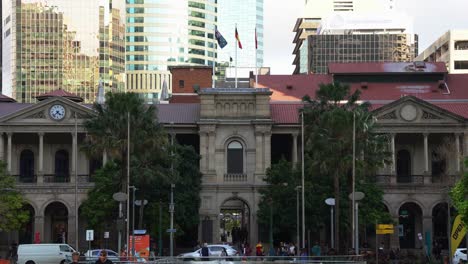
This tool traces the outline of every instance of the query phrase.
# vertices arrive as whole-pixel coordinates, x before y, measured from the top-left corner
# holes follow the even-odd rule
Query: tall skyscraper
[[[307,37],[316,34],[320,26],[322,19],[330,15],[334,14],[356,12],[363,14],[368,13],[376,13],[389,11],[394,8],[393,0],[305,0],[303,17],[297,19],[297,21],[293,30],[296,33],[293,42],[295,45],[293,52],[294,56],[293,65],[295,65],[294,74],[305,73],[305,69],[307,69],[307,50],[308,48]]]
[[[124,26],[125,4],[124,0],[86,0],[74,1],[52,0],[22,0],[20,1],[3,1],[2,18],[4,22],[3,47],[3,69],[2,73],[3,81],[3,93],[21,102],[34,102],[37,95],[59,89],[63,89],[76,94],[83,98],[85,102],[93,102],[97,94],[100,79],[106,91],[125,91],[124,58]]]
[[[139,93],[148,103],[159,99],[164,82],[170,90],[172,86],[170,73],[167,66],[182,65],[212,65],[216,59],[216,50],[214,34],[214,30],[217,23],[217,0],[127,0],[126,51],[127,91]]]
[[[247,67],[251,68],[263,66],[264,48],[264,44],[263,40],[264,36],[264,18],[263,14],[264,10],[264,0],[239,0],[235,1],[229,0],[218,0],[218,29],[227,40],[228,45],[222,49],[218,46],[218,63],[229,63],[231,57],[235,64],[235,46],[237,45],[234,32],[235,32],[236,24],[239,35],[243,47],[237,51],[237,67]],[[256,57],[255,50],[255,28],[257,32],[258,48]]]

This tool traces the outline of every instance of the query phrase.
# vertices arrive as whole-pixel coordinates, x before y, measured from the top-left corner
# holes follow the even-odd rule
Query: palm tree
[[[375,119],[368,109],[370,105],[366,103],[358,104],[360,91],[350,92],[349,86],[338,83],[321,85],[316,93],[316,99],[312,100],[309,96],[304,97],[305,137],[305,156],[307,169],[313,171],[310,173],[333,178],[335,205],[335,243],[336,251],[340,253],[340,226],[344,225],[339,221],[342,207],[340,196],[341,184],[344,179],[347,184],[351,175],[353,151],[353,115],[356,119],[356,152],[361,158],[356,160],[356,173],[371,175],[386,162],[389,154],[387,141],[385,137],[374,133]]]

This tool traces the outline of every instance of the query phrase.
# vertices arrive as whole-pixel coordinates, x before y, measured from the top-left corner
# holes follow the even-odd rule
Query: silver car
[[[232,246],[228,245],[219,244],[215,244],[213,245],[209,245],[207,246],[209,251],[209,256],[220,257],[223,249],[223,248],[226,249],[227,255],[230,256],[237,256],[238,254],[237,250],[235,250]],[[188,259],[197,259],[201,257],[201,249],[195,250],[197,251],[186,253],[181,254],[177,257]]]
[[[106,249],[94,249],[92,250],[88,250],[85,254],[85,259],[88,261],[94,261],[98,260],[99,256],[101,251],[105,250],[107,253],[107,258],[113,262],[118,261],[120,260],[119,255],[118,253],[112,250]]]

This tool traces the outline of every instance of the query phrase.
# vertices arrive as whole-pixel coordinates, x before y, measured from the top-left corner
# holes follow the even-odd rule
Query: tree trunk
[[[340,228],[339,230],[340,222],[340,193],[339,172],[336,172],[334,176],[334,184],[335,204],[335,216],[334,227],[335,231],[334,234],[335,246],[335,250],[336,254],[340,254]]]

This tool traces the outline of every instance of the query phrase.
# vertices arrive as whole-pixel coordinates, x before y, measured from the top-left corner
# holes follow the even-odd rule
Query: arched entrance
[[[249,241],[250,227],[250,209],[248,205],[242,200],[238,198],[232,198],[227,200],[221,205],[219,214],[220,220],[219,232],[220,236],[219,239],[221,242],[225,242],[235,244],[240,244]]]
[[[60,243],[67,243],[68,239],[67,240],[68,230],[68,211],[66,207],[63,203],[59,202],[52,202],[46,207],[45,212],[45,238],[47,242]]]
[[[18,236],[18,243],[21,244],[28,244],[33,243],[34,233],[34,225],[35,211],[33,207],[29,204],[26,204],[23,209],[27,211],[28,213],[28,222],[27,222],[19,229]]]
[[[433,245],[435,248],[436,244],[441,249],[448,249],[448,238],[447,233],[448,221],[448,208],[447,203],[439,203],[434,207],[432,211],[433,237]]]
[[[416,247],[416,242],[418,238],[418,233],[422,233],[422,211],[419,205],[413,202],[409,202],[402,205],[399,210],[399,224],[403,226],[403,236],[400,236],[400,248],[405,249],[410,249]]]

